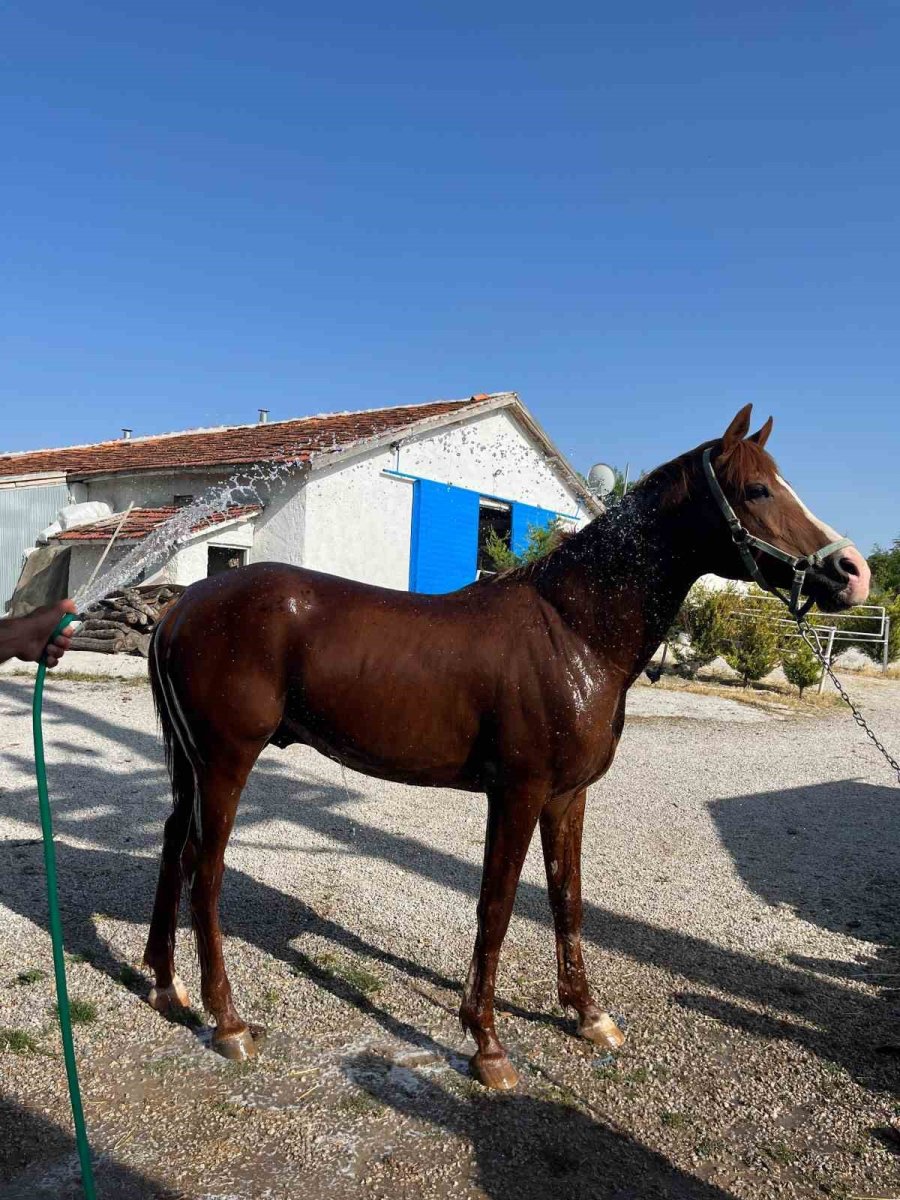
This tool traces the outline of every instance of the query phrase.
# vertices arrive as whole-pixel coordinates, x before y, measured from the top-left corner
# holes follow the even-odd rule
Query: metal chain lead
[[[900,782],[900,764],[890,754],[875,734],[833,671],[828,661],[819,647],[817,638],[812,634],[812,628],[804,617],[795,614],[800,635],[816,656],[841,698],[849,707],[856,723],[864,732],[888,763]]]

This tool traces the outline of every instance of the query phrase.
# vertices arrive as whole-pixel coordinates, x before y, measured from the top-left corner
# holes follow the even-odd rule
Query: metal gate
[[[881,664],[883,672],[887,671],[889,664],[889,653],[891,618],[883,606],[873,605],[860,605],[845,613],[812,613],[807,619],[816,641],[829,666],[834,656],[848,643],[866,642],[880,649]],[[750,608],[760,604],[774,604],[782,612],[782,602],[774,596],[763,594],[751,593],[743,598]],[[801,636],[795,631],[796,625],[792,618],[779,618],[779,623],[788,627],[790,637]],[[852,627],[849,622],[862,623],[862,629]],[[817,690],[822,691],[824,684],[824,674]]]

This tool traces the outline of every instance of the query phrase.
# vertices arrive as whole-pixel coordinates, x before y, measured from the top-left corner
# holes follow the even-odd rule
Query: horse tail
[[[185,836],[190,832],[191,817],[194,816],[195,834],[199,841],[200,829],[198,817],[199,792],[195,765],[186,747],[192,744],[189,730],[179,728],[183,716],[162,662],[160,644],[163,622],[159,622],[153,630],[150,641],[148,665],[153,701],[164,744],[165,758],[173,795],[173,811],[184,818]]]

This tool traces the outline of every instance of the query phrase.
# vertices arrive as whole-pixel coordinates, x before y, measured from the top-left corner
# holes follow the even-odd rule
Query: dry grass
[[[845,666],[839,663],[835,663],[835,669],[838,674],[845,673],[852,677],[859,676],[883,680],[900,680],[900,660],[888,665],[887,671],[883,670],[881,666],[873,662],[860,666]]]
[[[832,690],[818,694],[814,688],[807,689],[801,701],[795,688],[785,683],[764,681],[746,686],[736,678],[700,676],[690,680],[666,670],[658,683],[653,684],[643,675],[636,681],[638,686],[650,686],[669,691],[676,691],[725,698],[769,711],[789,709],[799,713],[819,714],[840,705],[840,699]]]
[[[149,686],[149,679],[147,675],[124,676],[108,675],[100,673],[74,670],[68,671],[50,670],[46,677],[48,683],[67,683],[112,684],[124,687],[140,687]],[[0,679],[27,679],[34,682],[36,671],[22,668],[3,671]]]

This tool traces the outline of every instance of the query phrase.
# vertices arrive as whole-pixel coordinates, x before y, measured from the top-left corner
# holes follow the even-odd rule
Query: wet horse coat
[[[277,563],[259,564],[207,579],[190,587],[155,630],[149,668],[171,772],[175,806],[166,826],[160,877],[145,958],[157,978],[150,1002],[162,1009],[188,1000],[174,969],[175,930],[182,879],[187,880],[200,957],[203,1001],[217,1022],[214,1045],[228,1056],[245,1057],[255,1052],[253,1036],[234,1006],[223,958],[218,906],[227,843],[247,776],[264,746],[304,743],[361,772],[405,783],[484,791],[489,803],[476,941],[459,1017],[477,1041],[472,1070],[489,1087],[511,1087],[517,1078],[495,1031],[493,1007],[495,975],[522,865],[535,828],[539,824],[556,933],[559,1001],[576,1012],[580,1035],[615,1049],[624,1036],[592,997],[582,960],[580,856],[586,789],[606,772],[615,753],[623,726],[626,692],[659,644],[693,582],[707,571],[742,579],[746,571],[702,477],[702,450],[712,445],[717,476],[746,528],[794,555],[808,555],[833,539],[783,482],[764,448],[772,420],[750,439],[748,405],[719,438],[654,471],[619,505],[529,567],[439,597],[400,593]],[[868,589],[868,567],[852,546],[809,574],[806,588],[824,608],[860,603]],[[789,569],[778,562],[761,564],[773,584],[785,586]]]

